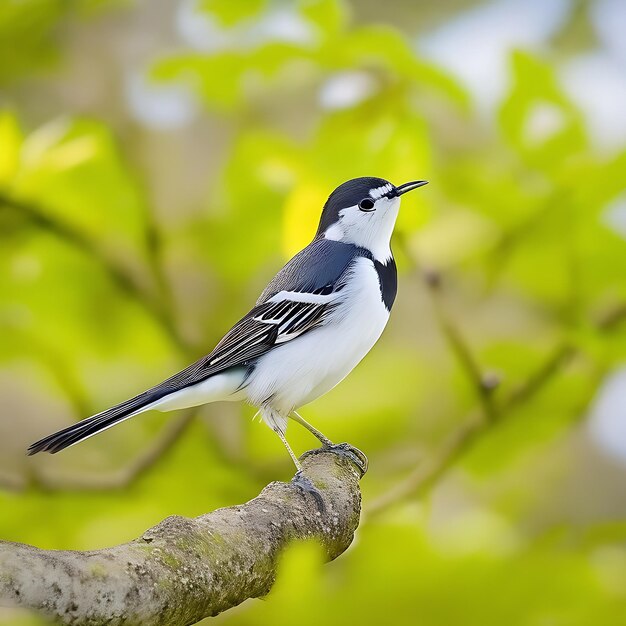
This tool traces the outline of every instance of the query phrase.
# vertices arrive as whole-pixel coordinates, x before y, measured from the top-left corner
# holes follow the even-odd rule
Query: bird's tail
[[[185,370],[150,389],[105,411],[83,420],[71,426],[50,435],[32,444],[28,449],[29,456],[44,451],[55,453],[75,444],[142,412],[153,409],[167,411],[187,408],[219,400],[230,400],[239,399],[246,376],[246,368],[233,368],[204,378],[196,377],[192,384],[187,384],[190,378],[187,374],[196,372],[197,366],[193,365]]]
[[[159,395],[150,390],[123,402],[113,407],[45,437],[29,446],[27,452],[29,456],[45,451],[52,453],[56,453],[96,434],[122,421],[151,408],[152,404],[159,399]]]

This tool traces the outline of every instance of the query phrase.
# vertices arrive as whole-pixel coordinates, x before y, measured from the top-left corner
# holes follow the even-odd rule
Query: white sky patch
[[[241,50],[252,49],[269,42],[285,42],[305,46],[314,45],[320,38],[316,27],[306,20],[298,13],[297,8],[286,2],[273,2],[265,13],[249,20],[245,20],[233,25],[224,26],[218,19],[205,10],[200,10],[198,0],[184,0],[178,7],[176,15],[176,25],[179,34],[186,44],[197,50],[207,53],[216,53],[227,50]]]
[[[540,144],[547,140],[563,129],[565,122],[563,112],[556,106],[548,102],[536,104],[529,113],[525,122],[524,133],[527,140],[534,144]]]
[[[597,147],[601,149],[612,149],[622,147],[626,142],[626,69],[606,53],[596,52],[578,56],[565,65],[561,73],[561,80],[566,93],[582,111]]]
[[[562,25],[571,8],[571,0],[500,0],[471,9],[461,14],[457,18],[447,22],[429,36],[421,37],[417,42],[417,52],[448,70],[458,78],[473,95],[480,108],[489,111],[498,103],[508,88],[509,54],[514,48],[539,49]]]
[[[178,6],[175,19],[177,31],[186,44],[197,50],[209,53],[216,52],[235,47],[237,34],[234,29],[226,30],[207,12],[198,10],[198,0],[184,0]]]
[[[180,128],[192,121],[197,112],[197,102],[190,88],[183,84],[177,83],[153,83],[142,71],[134,71],[127,76],[125,94],[130,111],[137,120],[147,126],[155,129],[164,130]]]
[[[594,441],[612,457],[626,465],[626,366],[607,377],[598,391],[590,412],[589,430]]]
[[[626,240],[626,193],[624,193],[606,207],[602,217],[604,223]]]
[[[315,44],[319,38],[319,34],[314,26],[303,18],[294,7],[287,4],[280,4],[269,12],[251,28],[251,34],[256,36],[259,43],[274,41],[278,41],[308,46]]]
[[[599,37],[609,53],[626,65],[626,6],[623,0],[596,0],[589,7],[592,22]]]
[[[318,99],[322,108],[329,110],[339,110],[351,108],[357,105],[365,100],[375,93],[376,89],[376,83],[372,76],[365,72],[353,71],[342,72],[337,73],[329,77],[321,87],[318,95]]]

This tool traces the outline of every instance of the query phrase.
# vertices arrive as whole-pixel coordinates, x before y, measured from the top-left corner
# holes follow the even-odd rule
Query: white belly
[[[294,409],[314,400],[334,387],[357,365],[373,346],[380,336],[388,320],[389,313],[382,302],[378,276],[371,260],[360,257],[355,263],[353,277],[342,292],[343,298],[325,325],[275,349],[260,359],[248,381],[246,393],[250,402],[258,406],[265,403],[285,417]]]

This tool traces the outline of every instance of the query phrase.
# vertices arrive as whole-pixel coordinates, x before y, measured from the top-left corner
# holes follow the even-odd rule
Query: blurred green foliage
[[[70,15],[89,15],[106,3],[102,0],[73,0],[69,2],[62,0],[29,0],[25,2],[8,0],[0,7],[0,86],[14,82],[27,73],[52,68],[56,59],[60,34],[56,28],[63,19]]]
[[[126,480],[123,472],[144,449],[159,445],[171,416],[147,415],[56,457],[25,459],[22,452],[29,441],[144,389],[206,351],[247,307],[278,267],[312,237],[324,198],[337,183],[358,175],[378,175],[399,183],[419,176],[432,184],[404,201],[395,244],[400,274],[400,293],[389,328],[371,355],[338,389],[304,410],[307,418],[335,440],[348,440],[369,453],[371,470],[363,482],[365,510],[406,478],[415,466],[438,454],[448,436],[491,404],[497,417],[448,459],[450,468],[428,486],[366,516],[351,551],[324,567],[315,546],[295,546],[284,557],[277,585],[265,602],[252,601],[216,619],[227,624],[382,624],[618,625],[626,622],[626,523],[594,514],[584,489],[569,500],[558,491],[578,459],[568,445],[604,374],[624,360],[626,331],[597,321],[626,302],[625,240],[606,224],[605,207],[625,190],[626,150],[601,155],[592,148],[583,117],[560,89],[552,61],[520,50],[510,57],[510,88],[491,126],[474,114],[469,95],[446,73],[417,56],[406,35],[389,25],[354,22],[347,4],[334,0],[293,3],[316,37],[303,43],[270,41],[220,51],[163,53],[152,65],[152,78],[162,84],[185,82],[229,131],[230,140],[217,173],[208,180],[202,208],[164,220],[151,209],[150,180],[130,154],[133,135],[91,116],[61,116],[33,126],[8,95],[0,121],[0,345],[2,417],[0,431],[0,538],[52,548],[94,548],[126,540],[173,512],[191,516],[253,497],[270,478],[287,479],[292,469],[276,436],[250,420],[252,409],[230,405],[206,407],[157,460]],[[46,70],[68,10],[63,3],[31,0],[0,5],[0,80],[7,83]],[[328,78],[342,71],[366,73],[376,87],[364,100],[339,110],[315,106],[308,97]],[[212,0],[200,6],[224,27],[242,35],[268,10],[268,2],[238,3]],[[502,381],[496,391],[485,393],[473,372],[496,372]],[[307,434],[292,426],[288,436],[297,450],[314,445]],[[297,105],[295,131],[271,110]],[[30,616],[0,613],[0,624],[35,624]],[[439,288],[428,288],[423,273],[442,279]],[[71,3],[78,13],[99,3]],[[537,122],[547,116],[558,122],[547,129]]]

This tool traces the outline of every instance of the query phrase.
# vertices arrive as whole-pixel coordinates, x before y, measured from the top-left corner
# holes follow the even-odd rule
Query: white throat
[[[372,253],[374,259],[384,263],[392,257],[390,242],[400,206],[400,198],[394,198],[390,199],[382,198],[376,201],[376,210],[369,212],[363,212],[356,206],[346,208],[339,212],[339,220],[327,228],[323,235],[326,239],[348,243],[367,249]]]

